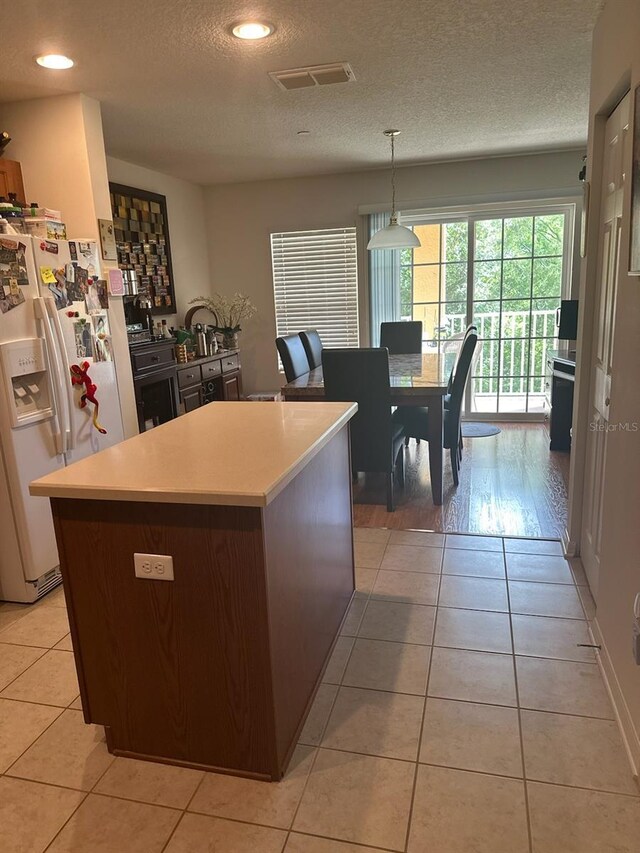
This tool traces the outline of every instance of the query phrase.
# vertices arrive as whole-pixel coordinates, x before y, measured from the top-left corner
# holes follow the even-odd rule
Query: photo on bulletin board
[[[91,316],[91,322],[93,326],[94,348],[94,358],[96,362],[109,362],[113,360],[113,353],[108,318],[106,312],[96,313]]]

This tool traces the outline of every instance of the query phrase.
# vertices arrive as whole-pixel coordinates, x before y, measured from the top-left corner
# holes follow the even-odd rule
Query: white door
[[[598,275],[593,334],[594,348],[592,359],[592,383],[589,407],[589,430],[585,463],[585,492],[587,498],[583,520],[581,555],[593,594],[597,601],[599,573],[603,484],[606,470],[610,404],[612,391],[612,359],[615,330],[615,311],[620,259],[620,241],[625,183],[624,163],[628,162],[627,154],[631,139],[630,128],[630,109],[631,97],[629,93],[612,114],[606,123],[598,256]]]

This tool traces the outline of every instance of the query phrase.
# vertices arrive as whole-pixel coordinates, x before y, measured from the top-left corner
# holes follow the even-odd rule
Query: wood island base
[[[51,497],[85,722],[104,725],[109,749],[114,754],[269,780],[282,778],[354,592],[354,581],[348,425],[344,425],[265,507]],[[172,555],[175,579],[167,582],[134,577],[133,553]]]

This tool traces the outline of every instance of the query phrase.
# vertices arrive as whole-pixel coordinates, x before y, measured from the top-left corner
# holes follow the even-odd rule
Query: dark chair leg
[[[394,474],[392,470],[387,476],[387,512],[393,512],[395,508],[393,498],[393,482]]]
[[[404,488],[405,482],[405,475],[404,454],[402,448],[400,448],[396,461],[396,465],[398,469],[399,485]]]
[[[458,453],[457,447],[452,447],[450,450],[451,466],[452,468],[453,478],[455,486],[459,486],[458,466],[457,451]]]

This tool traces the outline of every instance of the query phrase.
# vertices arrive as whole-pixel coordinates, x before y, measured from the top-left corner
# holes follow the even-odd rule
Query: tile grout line
[[[25,754],[49,729],[62,715],[66,709],[62,708],[57,716],[39,733],[10,765],[0,775],[4,775],[8,776],[10,771],[13,767]],[[23,778],[21,777],[10,777],[13,778]],[[27,780],[30,781],[38,781],[36,780]],[[51,707],[50,705],[45,707]],[[77,790],[76,788],[71,790]]]
[[[51,846],[63,831],[89,796],[89,792],[82,792],[84,795],[76,807],[72,811],[64,822],[63,824],[43,850],[43,853],[50,850]]]
[[[342,686],[343,680],[356,644],[356,638],[352,638],[353,641],[338,683],[336,692],[320,735],[318,746],[315,746],[310,768],[302,787],[301,793],[292,816],[287,832],[282,850],[286,848],[305,794],[307,787],[315,766],[329,722],[332,713],[339,693]],[[381,564],[387,549],[390,537],[384,545],[380,562]],[[380,568],[378,567],[371,589],[373,589],[379,573]],[[365,613],[371,596],[371,590],[367,597],[367,603],[365,607]],[[355,579],[355,546],[354,548],[354,581]],[[356,587],[352,601],[355,599],[355,594],[357,591],[357,579],[356,582]],[[342,635],[338,634],[338,639]]]
[[[43,650],[43,654],[38,657],[14,678],[9,681],[0,691],[0,698],[10,698],[8,697],[3,697],[1,694],[13,684],[19,678],[30,670],[33,666],[44,658],[47,653],[53,650],[52,648],[48,648],[29,646],[26,648],[38,648]],[[4,645],[12,645],[22,649],[26,647],[16,644],[10,644],[4,643]],[[42,703],[34,703],[37,704],[44,704]]]
[[[531,815],[529,800],[526,770],[525,759],[523,730],[517,670],[515,648],[515,643],[512,618],[510,586],[507,581],[507,597],[509,609],[509,623],[511,636],[512,652],[512,663],[514,678],[514,682],[518,720],[518,728],[523,779],[523,786],[529,853],[533,853],[533,837]],[[505,565],[505,573],[507,568],[507,564],[505,542],[504,537],[502,540]]]
[[[58,708],[61,712],[65,710],[70,710],[74,711],[80,709],[74,709],[70,707],[79,697],[77,693],[71,701],[65,705],[52,704],[51,702],[38,701],[10,696],[5,696],[0,693],[0,701],[6,701],[51,708]]]
[[[290,825],[286,831],[286,836],[284,841],[283,850],[286,848],[299,810],[309,781],[311,777],[319,752],[322,747],[323,740],[327,730],[342,684],[340,683],[337,688],[324,723],[321,730],[317,745],[313,746],[314,753],[312,762],[295,809],[291,819]],[[354,642],[346,662],[343,675],[348,665],[355,643]],[[299,741],[297,745],[301,745]],[[306,746],[312,746],[307,744]]]
[[[432,641],[430,649],[429,660],[425,685],[424,699],[420,726],[419,730],[417,748],[414,772],[413,783],[409,806],[407,826],[405,836],[404,851],[407,851],[409,845],[413,815],[420,763],[421,747],[426,715],[429,685],[433,663],[433,657],[434,643],[437,627],[438,609],[442,579],[442,572],[440,574],[436,596],[433,628],[431,637]],[[443,549],[441,569],[444,561],[444,549]]]
[[[190,806],[205,780],[207,775],[207,771],[204,771],[202,776],[188,800],[186,805],[181,811],[181,813],[173,829],[169,835],[165,843],[161,849],[160,853],[164,853],[175,834],[178,828],[181,824]]]

